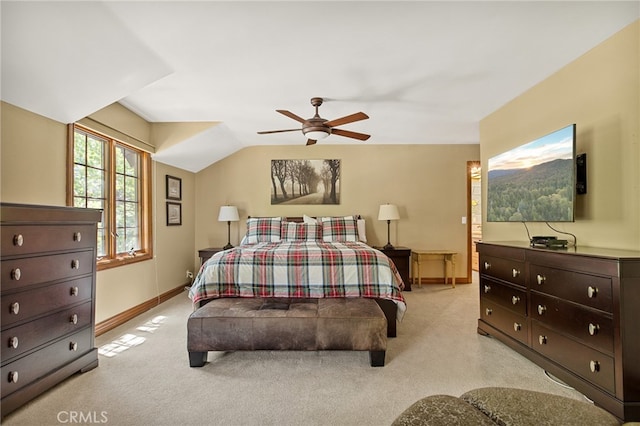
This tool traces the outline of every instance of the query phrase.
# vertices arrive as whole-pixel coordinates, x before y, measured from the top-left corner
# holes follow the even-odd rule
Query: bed
[[[219,252],[203,263],[188,294],[196,306],[204,306],[208,301],[220,298],[364,298],[374,299],[382,309],[387,319],[389,336],[396,336],[396,322],[401,320],[406,309],[406,304],[402,294],[404,284],[394,264],[387,256],[363,242],[363,222],[355,216],[312,218],[305,216],[301,218],[248,218],[247,223],[247,232],[240,245],[232,249]]]

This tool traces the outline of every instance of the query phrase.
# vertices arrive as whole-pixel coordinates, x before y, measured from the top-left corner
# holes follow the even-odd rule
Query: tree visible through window
[[[108,137],[86,129],[78,125],[74,125],[72,142],[69,147],[72,152],[72,191],[70,203],[76,207],[102,209],[103,213],[102,221],[98,225],[98,265],[110,266],[151,257],[148,227],[149,223],[148,186],[149,155],[145,152]]]

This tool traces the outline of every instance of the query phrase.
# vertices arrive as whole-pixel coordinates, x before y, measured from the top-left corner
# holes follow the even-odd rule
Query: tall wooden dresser
[[[101,216],[100,210],[2,203],[0,207],[1,247],[1,369],[1,411],[4,416],[76,372],[83,372],[98,366],[97,350],[94,346],[95,326],[96,232]]]
[[[478,321],[478,332],[494,337],[521,353],[553,375],[561,379],[622,420],[627,421],[640,421],[640,252],[582,247],[559,250],[529,247],[526,243],[483,243],[477,243],[480,263],[480,317]]]

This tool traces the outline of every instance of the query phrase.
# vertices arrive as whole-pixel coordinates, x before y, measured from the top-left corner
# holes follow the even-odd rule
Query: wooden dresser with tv
[[[480,270],[480,317],[478,321],[478,333],[494,337],[528,358],[552,375],[571,386],[620,419],[626,421],[640,421],[640,251],[630,251],[581,247],[558,250],[531,247],[526,243],[511,242],[499,243],[479,242],[477,246]]]
[[[0,208],[1,246],[1,335],[2,339],[1,354],[2,379],[1,384],[1,411],[4,416],[76,372],[90,370],[98,365],[97,350],[94,346],[95,324],[96,231],[101,216],[100,210],[1,203]]]

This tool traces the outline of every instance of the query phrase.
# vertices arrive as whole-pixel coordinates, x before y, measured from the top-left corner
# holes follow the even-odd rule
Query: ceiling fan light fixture
[[[330,132],[328,130],[325,129],[321,130],[310,130],[302,133],[309,139],[315,140],[319,140],[324,139],[329,136]]]
[[[330,134],[356,139],[363,141],[369,139],[370,135],[342,129],[335,127],[367,119],[370,117],[362,112],[352,114],[332,120],[328,120],[321,117],[318,112],[318,107],[321,106],[324,99],[317,97],[311,99],[311,103],[315,108],[315,115],[311,118],[305,120],[299,116],[289,111],[277,109],[276,111],[302,124],[302,133],[308,138],[307,145],[313,145],[319,140],[326,139]],[[288,129],[284,130],[258,131],[258,134],[280,133],[296,131],[299,129]]]

